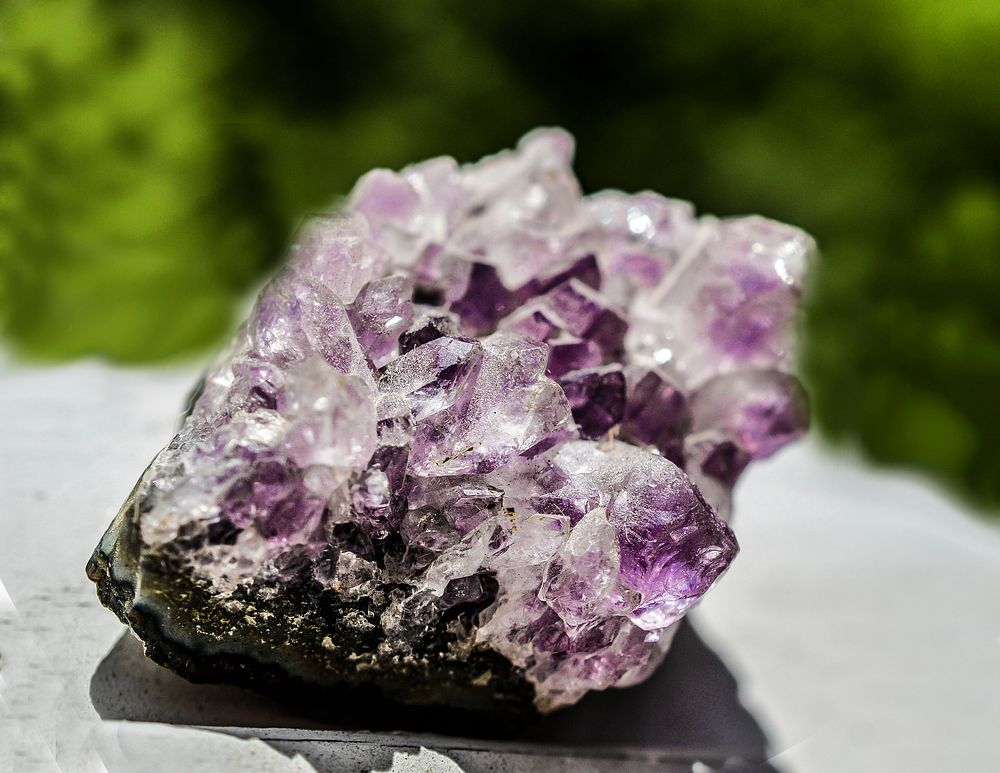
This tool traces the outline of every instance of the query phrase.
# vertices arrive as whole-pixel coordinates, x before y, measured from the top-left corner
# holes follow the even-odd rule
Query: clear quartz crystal
[[[698,218],[690,204],[652,194],[605,191],[584,197],[572,171],[573,139],[560,129],[528,134],[515,148],[464,166],[444,157],[396,171],[376,170],[361,178],[343,210],[307,224],[284,270],[263,290],[247,323],[209,375],[189,417],[141,481],[143,540],[152,546],[187,540],[186,567],[224,598],[260,576],[280,575],[292,555],[314,561],[316,582],[351,601],[382,592],[390,600],[380,620],[383,650],[404,654],[456,604],[481,604],[472,639],[524,669],[543,711],[574,702],[589,690],[635,684],[662,660],[678,622],[726,570],[739,548],[727,522],[732,487],[748,462],[768,455],[805,432],[808,415],[801,387],[791,372],[794,318],[814,242],[799,229],[762,218]],[[351,534],[331,555],[333,534]]]

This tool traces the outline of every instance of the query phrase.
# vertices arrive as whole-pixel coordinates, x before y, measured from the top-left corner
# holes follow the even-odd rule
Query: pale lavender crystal
[[[342,303],[350,303],[365,284],[381,276],[390,264],[390,257],[372,236],[369,220],[356,213],[344,213],[315,219],[306,226],[297,244],[293,247],[288,263],[289,267],[302,278],[314,280],[336,295]]]
[[[475,381],[454,404],[417,424],[411,464],[414,474],[426,476],[484,473],[494,470],[552,436],[572,433],[572,418],[568,400],[558,385],[545,376],[548,353],[544,345],[514,334],[498,333],[482,340],[483,357],[478,366]]]
[[[463,338],[440,337],[409,351],[387,365],[382,371],[379,383],[382,394],[403,396],[414,418],[418,422],[464,402],[475,381],[484,356],[484,348],[477,340]]]
[[[735,371],[714,377],[697,390],[691,397],[692,427],[685,440],[688,472],[718,512],[728,515],[731,492],[739,476],[753,459],[765,458],[806,433],[809,417],[806,396],[797,379],[790,374],[777,371]]]
[[[575,701],[589,690],[633,684],[648,676],[666,653],[676,624],[725,571],[739,549],[726,518],[732,489],[748,462],[772,453],[805,431],[808,413],[801,387],[791,373],[792,323],[813,241],[798,229],[757,217],[722,219],[696,216],[690,204],[647,193],[602,192],[584,198],[571,169],[573,140],[561,130],[539,130],[523,138],[517,148],[466,166],[440,158],[397,171],[376,170],[361,178],[343,211],[308,224],[286,267],[263,291],[235,342],[209,374],[188,419],[140,482],[142,541],[149,550],[176,548],[184,567],[223,604],[236,604],[265,580],[306,572],[314,588],[351,605],[368,598],[379,614],[351,624],[379,637],[368,668],[372,675],[402,659],[445,657],[420,650],[428,630],[452,637],[454,652],[488,651],[505,658],[532,687],[536,707],[546,711]],[[476,610],[462,628],[456,609]]]
[[[781,368],[790,367],[794,350],[793,318],[801,293],[805,270],[815,246],[811,238],[799,229],[755,216],[718,221],[703,219],[674,270],[668,273],[657,286],[638,291],[632,309],[634,320],[625,343],[633,360],[654,367],[661,367],[686,388],[699,386],[714,375],[735,370]]]
[[[804,392],[794,376],[777,371],[751,371],[730,373],[712,379],[695,392],[691,401],[693,421],[692,432],[719,431],[728,436],[755,459],[769,456],[786,444],[799,438],[806,432],[808,425],[808,409]]]
[[[720,522],[681,470],[666,459],[621,442],[605,443],[571,441],[550,452],[543,491],[533,495],[529,503],[538,511],[568,516],[573,524],[597,508],[603,509],[615,532],[621,555],[620,579],[624,594],[639,594],[627,611],[634,622],[645,630],[658,630],[676,621],[724,570],[738,549],[729,527]]]
[[[577,523],[559,549],[546,564],[538,598],[560,617],[567,627],[575,629],[606,616],[606,607],[614,605],[609,598],[617,586],[620,569],[620,557],[615,531],[608,521],[604,509],[598,508],[593,510]]]
[[[352,469],[365,463],[376,450],[375,411],[369,386],[360,378],[342,375],[318,357],[312,357],[287,372],[287,384],[277,398],[275,409],[284,421],[284,433],[278,449],[280,454],[302,470],[313,468],[330,469],[341,467]],[[344,432],[347,422],[358,422],[351,432]]]
[[[372,281],[363,286],[348,309],[348,315],[362,349],[375,367],[379,367],[391,360],[400,335],[408,329],[413,320],[412,283],[409,278],[397,274]]]

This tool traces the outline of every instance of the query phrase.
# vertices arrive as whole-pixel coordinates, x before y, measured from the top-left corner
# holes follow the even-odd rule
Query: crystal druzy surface
[[[193,678],[230,680],[257,686],[289,680],[322,684],[370,682],[402,700],[477,705],[530,701],[543,712],[574,702],[589,690],[634,684],[648,676],[664,656],[677,623],[725,571],[739,549],[727,521],[731,490],[748,462],[770,454],[805,431],[807,415],[802,389],[790,370],[795,309],[814,242],[799,229],[758,217],[697,217],[689,204],[652,194],[607,191],[583,197],[571,168],[573,139],[557,129],[526,135],[517,148],[463,167],[445,158],[363,176],[341,210],[307,223],[283,270],[265,289],[227,352],[208,373],[176,437],[153,461],[90,562],[103,599],[145,639],[150,656]]]

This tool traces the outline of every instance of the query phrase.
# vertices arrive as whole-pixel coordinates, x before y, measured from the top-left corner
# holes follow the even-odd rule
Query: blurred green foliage
[[[1000,372],[1000,1],[714,0],[466,3],[455,0],[272,3],[261,0],[9,0],[0,6],[0,313],[7,338],[21,352],[53,359],[96,353],[127,361],[151,360],[209,345],[231,326],[235,303],[281,257],[282,247],[302,213],[328,205],[370,166],[396,166],[442,152],[467,160],[508,145],[532,125],[561,123],[578,136],[578,170],[586,188],[657,189],[721,214],[757,211],[804,226],[817,236],[823,250],[806,317],[805,368],[820,424],[830,437],[856,440],[876,459],[919,466],[983,504],[1000,504],[1000,423],[993,408]]]

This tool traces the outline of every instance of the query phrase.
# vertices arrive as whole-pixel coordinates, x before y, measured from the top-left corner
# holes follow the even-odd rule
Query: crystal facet
[[[400,700],[481,707],[532,704],[544,712],[574,702],[590,690],[634,684],[648,676],[664,656],[678,622],[726,570],[739,549],[726,520],[733,486],[744,467],[804,433],[809,415],[801,388],[791,372],[793,320],[813,242],[802,230],[760,218],[698,218],[691,205],[649,193],[602,192],[584,198],[571,169],[573,140],[551,128],[529,133],[516,148],[466,166],[438,158],[395,172],[377,169],[360,179],[343,210],[308,224],[283,270],[261,293],[247,322],[205,379],[176,437],[153,461],[95,553],[88,569],[104,601],[146,641],[148,655],[193,679],[231,681],[265,689],[288,684],[371,683]]]

